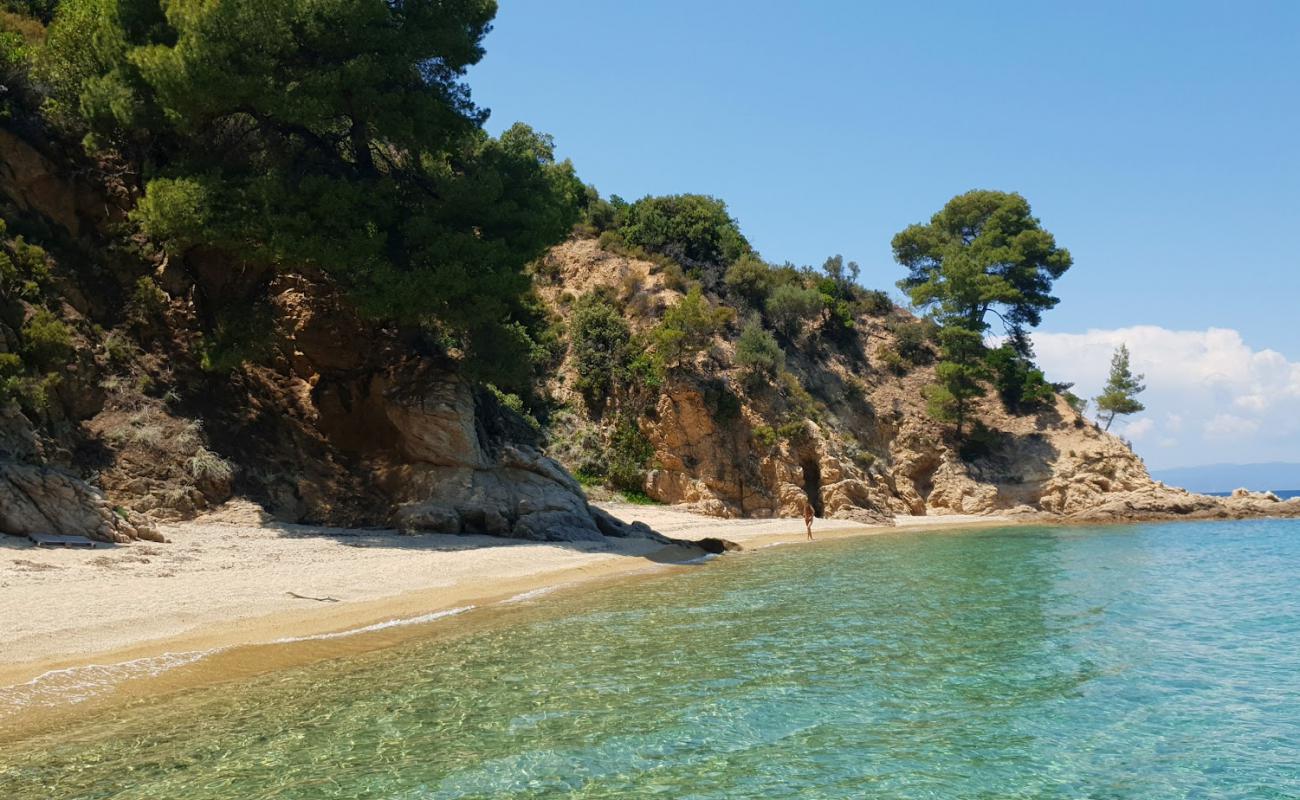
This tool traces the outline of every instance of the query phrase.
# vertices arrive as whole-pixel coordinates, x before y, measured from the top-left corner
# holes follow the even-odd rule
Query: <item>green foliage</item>
[[[800,442],[808,438],[809,433],[807,423],[803,420],[793,420],[778,426],[775,432],[776,436],[781,439],[792,442]]]
[[[39,246],[27,243],[21,235],[9,242],[6,249],[0,249],[0,291],[35,302],[39,299],[42,287],[51,280],[51,272],[47,253]],[[0,235],[4,234],[4,227],[0,225]]]
[[[779,375],[778,382],[782,393],[790,407],[790,412],[801,421],[805,419],[818,419],[821,415],[821,409],[817,402],[802,384],[797,376],[788,371],[784,371]]]
[[[137,280],[127,305],[127,318],[138,324],[147,324],[161,316],[168,304],[170,298],[153,279],[147,276],[141,276]]]
[[[864,292],[860,300],[860,306],[863,312],[871,316],[885,316],[893,312],[894,304],[887,293],[879,290],[871,290]]]
[[[761,325],[757,320],[750,320],[742,330],[735,347],[735,362],[745,375],[747,381],[756,384],[770,382],[784,369],[785,354],[776,341]]]
[[[22,376],[24,372],[25,366],[21,358],[17,353],[0,353],[0,406],[3,406],[18,396]]]
[[[775,275],[772,269],[755,255],[747,253],[734,263],[725,273],[724,282],[730,293],[753,308],[761,310],[775,284]]]
[[[1058,387],[1067,403],[1073,410],[1082,416],[1086,411],[1090,400],[1081,397],[1073,392],[1068,390],[1068,388],[1062,389]],[[1068,386],[1072,384],[1066,384],[1063,386]]]
[[[110,362],[118,366],[125,366],[135,359],[138,349],[131,339],[120,331],[111,331],[103,340],[104,351]]]
[[[24,16],[46,24],[50,21],[60,0],[3,0],[0,7],[13,14]]]
[[[551,138],[518,124],[492,139],[480,127],[487,114],[472,103],[462,77],[482,57],[481,41],[497,8],[492,0],[382,2],[378,0],[295,0],[204,3],[193,0],[64,0],[55,15],[39,67],[49,93],[49,119],[73,131],[85,131],[88,146],[113,149],[144,165],[149,181],[133,219],[175,253],[200,244],[236,253],[243,261],[278,267],[313,266],[334,277],[369,318],[432,327],[468,343],[462,352],[500,355],[479,368],[513,370],[535,343],[515,329],[528,280],[523,267],[571,231],[586,195],[570,164],[555,162]]]
[[[653,349],[662,364],[668,368],[677,367],[704,350],[712,341],[713,337],[734,319],[734,311],[724,306],[715,307],[705,298],[699,287],[695,287],[680,301],[666,311],[662,320],[651,332],[650,338]]]
[[[609,444],[607,476],[611,487],[624,492],[644,492],[646,467],[654,454],[653,446],[641,431],[635,419],[628,414],[617,419]]]
[[[824,296],[815,289],[804,288],[798,285],[786,284],[777,287],[766,301],[766,316],[776,330],[792,340],[798,337],[806,323],[818,317],[823,312]]]
[[[616,382],[626,379],[626,370],[630,357],[628,348],[631,336],[627,323],[621,314],[602,296],[596,293],[587,293],[576,301],[571,319],[571,332],[570,351],[577,374],[576,388],[583,396],[589,408],[597,408],[604,404]]]
[[[652,505],[662,505],[644,492],[639,490],[623,490],[621,494],[623,502],[635,505],[651,506]]]
[[[892,245],[896,260],[910,271],[899,284],[917,307],[935,308],[943,324],[959,324],[980,333],[986,328],[985,315],[991,309],[1003,307],[1002,316],[1013,330],[1039,325],[1042,312],[1055,306],[1059,300],[1049,294],[1054,281],[1070,268],[1073,260],[1067,250],[1057,247],[1053,236],[1033,217],[1028,202],[1019,194],[990,191],[974,191],[955,197],[925,225],[912,225],[894,237]]]
[[[204,336],[199,349],[200,366],[204,371],[214,373],[228,373],[247,363],[259,363],[265,360],[273,350],[274,320],[268,308],[261,305],[223,310],[213,332]]]
[[[931,348],[931,343],[938,335],[937,326],[930,320],[921,319],[919,320],[901,320],[890,323],[888,327],[895,338],[894,348],[898,356],[904,364],[915,366],[924,365],[933,362],[934,352]]]
[[[915,306],[931,309],[941,326],[942,360],[935,370],[940,383],[928,396],[931,413],[942,420],[955,422],[960,438],[969,400],[984,393],[980,383],[987,375],[982,336],[988,326],[985,317],[991,309],[1003,320],[1013,341],[1026,342],[1025,329],[1040,324],[1042,312],[1055,306],[1059,300],[1049,294],[1053,283],[1073,264],[1069,251],[1057,247],[1053,236],[1032,216],[1029,204],[1021,195],[990,191],[972,191],[954,198],[925,225],[913,225],[893,237],[894,258],[910,272],[899,284]],[[1034,403],[1050,390],[1040,372],[1013,359],[1000,365],[1006,368],[1005,393],[1020,404],[1027,396]],[[1027,361],[1029,352],[1018,348],[1017,355]]]
[[[586,185],[580,219],[574,229],[576,234],[588,237],[597,237],[610,230],[616,225],[618,207],[626,204],[616,196],[608,200],[602,199],[593,185]]]
[[[935,367],[937,384],[927,388],[926,398],[928,411],[937,420],[956,423],[957,437],[961,437],[970,402],[974,399],[983,396],[985,391],[981,381],[988,377],[987,369],[982,358],[984,348],[980,334],[958,326],[950,326],[941,330],[939,334],[943,360]]]
[[[1108,380],[1101,394],[1094,399],[1100,418],[1105,421],[1104,429],[1108,431],[1116,416],[1133,414],[1144,411],[1145,407],[1135,396],[1144,391],[1146,387],[1142,382],[1144,375],[1134,375],[1131,370],[1129,349],[1122,343],[1116,350],[1112,357]]]
[[[778,440],[778,436],[775,430],[771,426],[765,425],[760,425],[753,428],[752,433],[754,439],[761,447],[768,448],[774,447]]]
[[[522,398],[517,394],[503,391],[493,384],[489,383],[485,385],[487,389],[501,405],[518,415],[534,430],[540,432],[542,427],[540,422],[527,406]]]
[[[823,293],[835,298],[847,300],[855,300],[861,290],[856,283],[860,273],[860,266],[854,261],[845,262],[842,256],[837,254],[828,258],[824,263],[822,269],[828,285],[822,288]]]
[[[822,266],[825,277],[817,281],[816,288],[821,295],[826,314],[823,321],[823,332],[830,340],[843,344],[852,341],[856,333],[855,312],[862,289],[855,284],[861,269],[855,261],[845,263],[842,256],[836,255],[827,259]]]
[[[992,374],[993,383],[1006,409],[1014,414],[1032,411],[1045,407],[1053,400],[1054,392],[1041,370],[1011,342],[1006,342],[997,348],[989,351],[984,358]]]
[[[37,365],[48,367],[60,365],[70,359],[74,353],[71,329],[49,310],[41,308],[29,317],[22,326],[21,333],[26,354]]]
[[[700,277],[716,275],[720,278],[726,266],[735,262],[743,255],[751,252],[751,248],[721,200],[703,195],[685,194],[656,197],[648,196],[618,210],[620,235],[629,243],[673,258]]]

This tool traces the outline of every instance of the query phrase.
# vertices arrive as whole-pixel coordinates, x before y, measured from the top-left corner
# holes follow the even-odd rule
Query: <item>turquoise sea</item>
[[[1300,798],[1300,521],[1244,521],[1079,528],[1020,528],[928,533],[902,532],[812,545],[792,544],[606,585],[558,590],[500,609],[492,625],[472,624],[476,610],[430,623],[420,637],[384,649],[99,711],[36,739],[0,743],[0,798],[231,800],[334,798],[1118,798]]]

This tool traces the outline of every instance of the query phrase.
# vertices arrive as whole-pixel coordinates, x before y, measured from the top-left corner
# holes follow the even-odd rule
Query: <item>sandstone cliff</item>
[[[0,311],[0,532],[82,534],[110,542],[159,537],[153,522],[189,518],[235,496],[248,497],[282,520],[564,540],[656,535],[642,526],[625,526],[592,506],[573,474],[607,457],[617,420],[588,410],[574,388],[574,366],[560,336],[557,365],[537,401],[543,422],[530,421],[409,332],[362,321],[328,280],[308,270],[267,272],[218,252],[163,254],[122,224],[136,196],[112,168],[48,150],[9,132],[0,132],[0,178],[7,271]],[[898,514],[1011,513],[1069,519],[1300,514],[1300,504],[1257,494],[1218,500],[1155,484],[1134,452],[1081,417],[1063,400],[1032,416],[1009,415],[994,398],[979,405],[980,447],[961,446],[926,414],[920,392],[933,376],[924,363],[903,368],[889,357],[906,311],[858,317],[854,342],[833,344],[810,335],[788,349],[788,377],[765,386],[748,385],[734,364],[733,327],[637,403],[630,434],[648,448],[635,465],[639,489],[652,499],[720,516],[799,516],[806,499],[824,516],[883,522]],[[538,295],[562,331],[574,298],[597,289],[612,295],[634,330],[649,330],[683,293],[661,264],[607,252],[593,239],[576,238],[554,249],[535,274]],[[213,309],[247,304],[267,311],[266,318],[243,318],[256,348],[219,369],[210,364],[225,332]]]
[[[691,368],[668,375],[653,406],[638,415],[637,423],[653,450],[642,488],[651,499],[721,516],[799,516],[806,498],[822,516],[880,521],[896,515],[1013,513],[1074,520],[1300,514],[1300,503],[1255,495],[1225,499],[1195,495],[1152,481],[1142,460],[1121,440],[1104,432],[1059,397],[1048,408],[1031,415],[1009,414],[995,396],[986,397],[977,406],[978,442],[959,447],[948,428],[935,422],[926,411],[922,389],[934,380],[932,367],[920,364],[903,370],[888,355],[895,352],[897,324],[910,318],[901,308],[879,316],[860,315],[856,320],[856,341],[844,347],[813,338],[786,348],[787,367],[794,381],[755,388],[736,366],[729,337],[719,335]],[[593,239],[575,239],[554,249],[538,271],[539,291],[554,313],[566,321],[576,295],[601,290],[617,303],[634,330],[646,331],[681,297],[657,263],[608,251]],[[548,384],[550,392],[572,412],[557,429],[557,457],[578,471],[585,453],[572,442],[608,447],[608,410],[593,414],[575,389],[577,370],[571,356]]]
[[[133,199],[98,165],[47,154],[10,132],[0,132],[0,193],[4,219],[3,262],[15,262],[0,291],[0,423],[0,533],[78,534],[105,541],[159,538],[153,521],[187,519],[236,495],[252,498],[281,520],[397,526],[410,531],[479,532],[539,540],[575,540],[628,535],[661,538],[642,525],[625,525],[589,505],[579,484],[541,451],[537,432],[487,390],[473,386],[445,358],[425,354],[401,332],[362,321],[325,278],[305,272],[252,271],[231,256],[201,251],[166,256],[116,228]],[[253,338],[258,355],[221,370],[206,364],[222,331],[211,322],[215,305],[255,303],[273,312]]]

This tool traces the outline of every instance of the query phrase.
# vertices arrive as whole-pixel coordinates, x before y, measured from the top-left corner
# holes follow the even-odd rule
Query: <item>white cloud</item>
[[[1105,381],[1112,353],[1119,344],[1128,344],[1135,373],[1144,373],[1148,391],[1138,397],[1148,408],[1120,430],[1127,439],[1158,442],[1167,465],[1236,461],[1295,460],[1300,457],[1300,364],[1272,349],[1256,349],[1247,344],[1237,330],[1218,328],[1195,331],[1176,331],[1154,326],[1138,326],[1114,330],[1093,330],[1080,334],[1036,333],[1033,338],[1039,361],[1052,380],[1076,381],[1075,393],[1088,398],[1097,394]],[[1186,430],[1192,434],[1174,436]]]
[[[1140,439],[1150,433],[1155,428],[1155,423],[1150,417],[1145,417],[1135,420],[1124,427],[1121,433],[1123,437],[1132,440]]]
[[[1245,437],[1253,435],[1259,428],[1259,424],[1256,420],[1247,419],[1231,414],[1221,414],[1216,415],[1210,420],[1204,424],[1203,430],[1207,438],[1222,438]]]

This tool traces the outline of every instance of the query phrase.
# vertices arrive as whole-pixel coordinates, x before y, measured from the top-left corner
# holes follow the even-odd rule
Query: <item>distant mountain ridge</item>
[[[1257,491],[1270,490],[1300,490],[1300,463],[1284,462],[1268,462],[1248,464],[1215,464],[1157,470],[1151,470],[1152,477],[1167,484],[1184,488],[1196,492],[1228,492],[1241,487]]]

